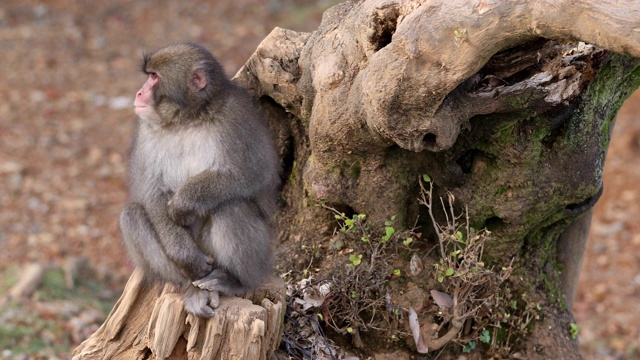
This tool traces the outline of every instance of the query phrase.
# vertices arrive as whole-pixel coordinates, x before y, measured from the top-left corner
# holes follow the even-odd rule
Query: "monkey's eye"
[[[155,80],[159,79],[158,78],[158,77],[157,73],[153,72],[149,72],[148,74],[150,79]]]

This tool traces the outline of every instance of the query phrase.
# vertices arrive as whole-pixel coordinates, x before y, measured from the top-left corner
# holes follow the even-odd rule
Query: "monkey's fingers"
[[[198,317],[203,318],[210,318],[214,316],[215,316],[215,312],[211,307],[204,305],[206,306],[199,307],[201,308],[189,309],[185,308],[186,311]]]
[[[212,292],[220,290],[219,286],[221,281],[220,276],[220,272],[216,269],[206,276],[198,280],[191,282],[195,287]]]
[[[207,280],[206,276],[205,278],[193,282],[193,285],[203,290],[206,290],[212,292],[218,292],[220,283],[219,279],[211,279]]]

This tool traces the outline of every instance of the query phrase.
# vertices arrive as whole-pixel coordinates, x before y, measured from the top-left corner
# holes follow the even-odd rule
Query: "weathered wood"
[[[27,265],[26,265],[19,280],[9,291],[5,300],[12,299],[25,298],[31,296],[40,285],[42,283],[46,269],[44,265],[36,263],[32,263]]]
[[[182,296],[172,285],[146,284],[140,270],[136,269],[129,280],[122,295],[102,326],[88,339],[75,349],[73,359],[79,360],[106,359],[268,359],[279,345],[285,307],[284,292],[284,284],[280,279],[272,278],[259,289],[243,298],[231,297],[221,297],[219,306],[214,317],[210,319],[201,319],[185,313],[183,309]]]

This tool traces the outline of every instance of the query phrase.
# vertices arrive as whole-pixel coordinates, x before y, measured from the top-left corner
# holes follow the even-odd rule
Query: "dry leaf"
[[[431,290],[430,293],[433,298],[435,302],[439,307],[448,309],[452,307],[453,305],[453,301],[452,297],[448,294],[437,290]]]
[[[423,266],[422,262],[420,258],[417,254],[413,254],[410,261],[410,271],[411,275],[416,276],[423,270]]]
[[[416,346],[417,351],[424,354],[428,352],[428,346],[425,344],[420,327],[417,314],[414,309],[410,306],[409,313],[409,324]]]

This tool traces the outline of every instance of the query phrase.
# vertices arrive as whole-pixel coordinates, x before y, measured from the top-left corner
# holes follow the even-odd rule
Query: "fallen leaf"
[[[409,313],[409,324],[416,346],[417,351],[424,354],[428,352],[428,347],[425,343],[423,338],[418,319],[417,314],[414,309],[410,306]]]
[[[434,300],[437,305],[442,308],[448,309],[452,307],[453,305],[453,301],[452,297],[448,294],[437,290],[431,290],[430,293]]]

